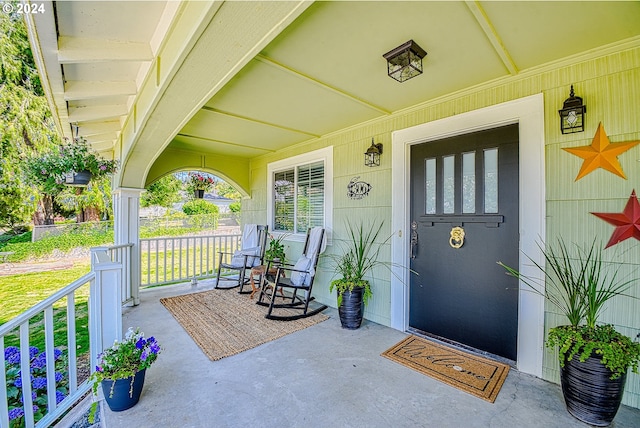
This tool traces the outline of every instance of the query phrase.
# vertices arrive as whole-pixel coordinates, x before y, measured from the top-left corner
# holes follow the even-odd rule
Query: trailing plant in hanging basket
[[[210,190],[213,186],[215,182],[213,178],[209,175],[203,174],[196,172],[192,173],[189,173],[189,183],[190,187],[194,190],[201,190],[206,191]]]
[[[83,137],[78,137],[71,142],[67,142],[56,149],[45,153],[40,153],[25,159],[25,166],[29,177],[37,183],[43,185],[45,192],[52,193],[67,181],[67,177],[73,177],[74,173],[85,171],[89,172],[93,179],[112,174],[117,171],[118,164],[117,160],[107,160],[91,149]]]

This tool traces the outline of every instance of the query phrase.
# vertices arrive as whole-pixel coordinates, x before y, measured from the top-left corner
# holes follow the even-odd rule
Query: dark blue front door
[[[411,268],[420,274],[411,276],[409,315],[410,328],[513,360],[517,359],[518,283],[514,278],[507,276],[497,262],[501,261],[508,265],[517,266],[519,258],[519,221],[518,124],[502,127],[412,146],[411,153],[411,222],[413,238]]]

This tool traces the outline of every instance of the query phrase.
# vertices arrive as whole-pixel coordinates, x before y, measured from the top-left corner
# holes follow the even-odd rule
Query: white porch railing
[[[145,287],[204,278],[215,276],[219,260],[219,252],[232,252],[240,248],[240,242],[241,234],[235,235],[215,235],[161,238],[140,239],[142,276],[141,285]]]
[[[120,271],[120,280],[123,305],[129,305],[133,304],[137,305],[139,302],[138,288],[134,286],[134,281],[130,281],[131,275],[131,261],[133,244],[129,243],[130,244],[125,244],[91,248],[91,259],[92,261],[96,260],[96,253],[101,252],[106,252],[110,261],[121,264],[122,268]]]
[[[5,387],[0,387],[0,427],[20,426],[31,427],[48,427],[84,396],[91,389],[87,377],[96,355],[122,336],[121,312],[123,296],[121,283],[127,262],[130,258],[130,246],[125,245],[93,250],[91,271],[0,327],[0,381]],[[78,355],[76,337],[89,337],[90,354]],[[18,345],[5,351],[5,346],[12,341]],[[60,330],[66,331],[66,337],[60,337]],[[82,314],[86,303],[87,315]],[[79,366],[85,368],[80,376]],[[38,344],[41,348],[36,350],[34,344]],[[76,328],[77,323],[81,325],[80,330]],[[116,263],[110,259],[120,259]]]

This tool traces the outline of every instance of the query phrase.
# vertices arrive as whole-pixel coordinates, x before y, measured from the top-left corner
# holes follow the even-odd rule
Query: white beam
[[[501,39],[480,3],[479,1],[465,1],[467,6],[484,32],[496,52],[511,75],[515,75],[518,73],[518,69]]]
[[[134,81],[67,81],[65,84],[65,91],[64,98],[68,101],[72,100],[89,99],[112,96],[122,96],[135,95],[137,89]]]
[[[87,137],[89,136],[107,133],[118,133],[121,129],[121,122],[118,120],[111,120],[113,121],[89,122],[81,122],[76,125],[79,127],[79,134]]]
[[[259,53],[255,58],[256,60],[290,74],[303,79],[315,85],[323,88],[360,104],[366,107],[374,110],[386,115],[390,115],[391,112],[381,107],[371,103],[356,96],[348,93],[321,81],[283,64],[271,58],[269,58]]]
[[[128,110],[127,105],[121,104],[119,105],[89,106],[90,107],[78,107],[69,109],[69,120],[71,123],[75,122],[88,121],[102,119],[118,118],[118,117],[127,115]]]
[[[153,53],[148,43],[130,42],[118,42],[83,38],[67,37],[63,36],[58,38],[58,61],[60,64],[71,63],[86,63],[112,61],[149,61],[153,60]]]

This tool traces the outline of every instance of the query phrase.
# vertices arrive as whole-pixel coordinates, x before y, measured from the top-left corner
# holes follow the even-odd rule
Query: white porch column
[[[113,199],[114,223],[114,239],[116,245],[132,243],[130,266],[130,271],[125,280],[129,283],[134,305],[139,305],[139,290],[141,279],[140,261],[139,226],[139,205],[140,195],[144,189],[130,188],[118,188],[112,191]]]

